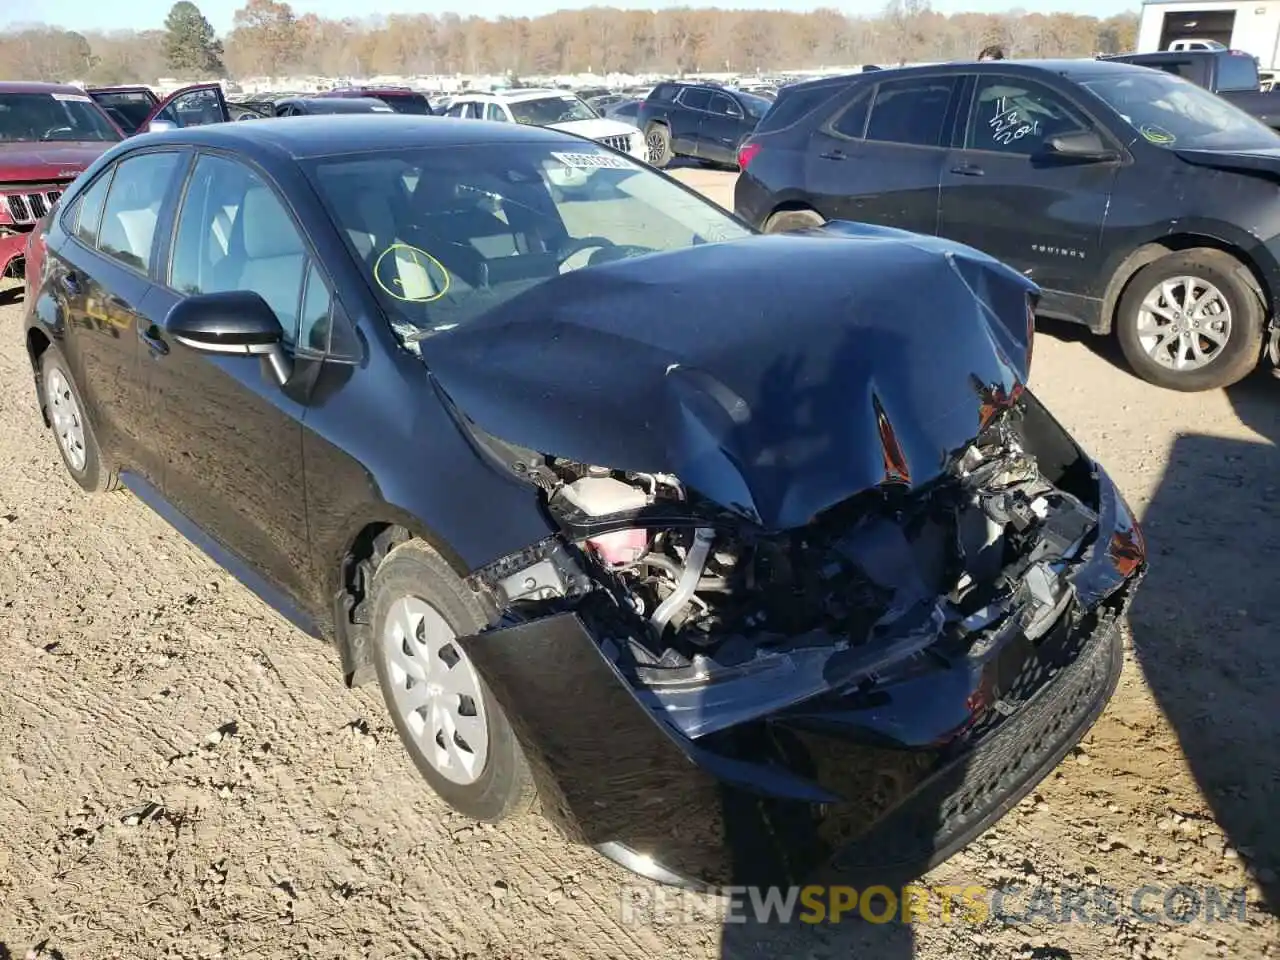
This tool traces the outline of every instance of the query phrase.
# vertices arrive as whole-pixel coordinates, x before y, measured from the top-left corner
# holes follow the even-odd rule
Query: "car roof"
[[[287,118],[268,118],[252,123],[225,123],[201,125],[136,138],[128,143],[155,145],[163,143],[192,145],[242,152],[252,156],[273,156],[299,159],[413,149],[502,144],[561,142],[581,146],[580,138],[545,128],[518,124],[478,124],[470,120],[385,113],[358,114]]]
[[[0,80],[0,93],[56,94],[83,96],[87,95],[84,89],[72,85],[42,82],[14,81],[6,81]]]
[[[390,110],[383,100],[372,97],[334,97],[306,96],[287,98],[277,102],[276,106],[281,107],[288,105],[308,105],[328,113],[357,113],[371,111],[377,108],[380,112]]]
[[[848,81],[862,80],[874,83],[880,83],[900,77],[932,75],[942,73],[1004,73],[1029,76],[1050,73],[1073,79],[1111,75],[1130,74],[1137,70],[1148,71],[1146,67],[1105,59],[1089,58],[1063,59],[1014,59],[979,61],[952,61],[921,66],[885,68],[880,70],[845,75]],[[792,89],[804,86],[814,86],[819,82],[840,78],[818,78],[818,80],[792,85]]]

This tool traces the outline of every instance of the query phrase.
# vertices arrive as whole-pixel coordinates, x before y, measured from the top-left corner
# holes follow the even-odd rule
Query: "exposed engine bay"
[[[506,570],[490,568],[485,578],[515,615],[525,619],[573,608],[604,639],[609,656],[637,691],[688,736],[698,736],[779,709],[824,691],[873,681],[877,672],[917,657],[973,656],[1013,630],[1033,639],[1048,630],[1068,606],[1072,593],[1066,574],[1096,533],[1098,515],[1081,498],[1050,483],[1022,442],[1019,408],[999,413],[976,441],[955,456],[943,477],[919,489],[888,482],[825,511],[804,528],[770,533],[687,490],[676,476],[626,472],[549,457],[526,465],[566,539],[547,542]]]

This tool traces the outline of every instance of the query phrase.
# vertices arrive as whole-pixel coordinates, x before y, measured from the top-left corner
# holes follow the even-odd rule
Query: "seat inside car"
[[[307,257],[299,232],[269,188],[255,184],[245,194],[228,256],[218,270],[222,275],[235,278],[225,289],[256,291],[272,308],[290,336],[297,316],[299,299]]]

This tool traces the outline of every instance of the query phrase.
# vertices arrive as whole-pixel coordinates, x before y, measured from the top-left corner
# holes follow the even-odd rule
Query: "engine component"
[[[559,495],[570,504],[590,517],[600,517],[620,513],[637,511],[649,504],[650,498],[643,490],[609,476],[587,476],[565,486],[559,491]]]
[[[651,617],[650,622],[656,636],[660,637],[673,615],[684,607],[695,594],[715,538],[715,532],[709,528],[699,528],[696,532],[693,545],[689,550],[682,573],[674,591],[660,604]]]

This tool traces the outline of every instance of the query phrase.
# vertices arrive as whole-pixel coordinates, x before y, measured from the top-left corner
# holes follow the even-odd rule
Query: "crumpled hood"
[[[804,526],[817,512],[881,483],[921,485],[935,478],[996,411],[1016,396],[1027,376],[1031,334],[1026,298],[1037,289],[1023,276],[969,247],[900,231],[852,224],[832,224],[806,234],[759,236],[604,264],[560,275],[452,331],[421,341],[422,355],[439,383],[469,420],[496,437],[544,453],[618,469],[673,473],[698,493],[772,530]]]
[[[116,144],[112,142],[77,141],[73,142],[0,142],[0,184],[12,182],[47,182],[71,179],[77,176],[107,150]]]

